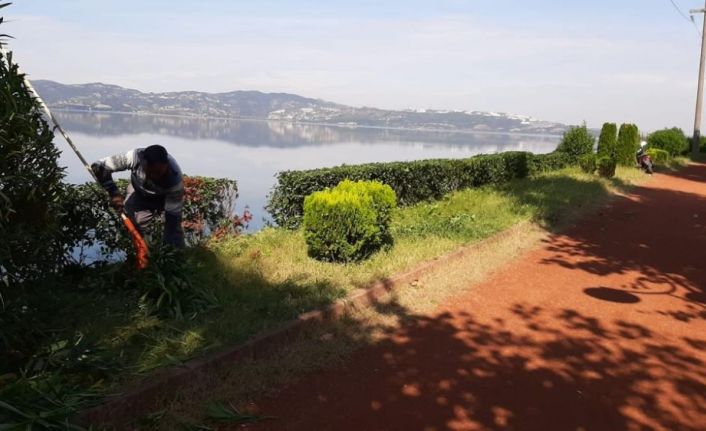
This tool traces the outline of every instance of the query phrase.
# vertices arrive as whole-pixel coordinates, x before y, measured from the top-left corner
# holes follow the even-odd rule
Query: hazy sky
[[[68,83],[105,82],[147,91],[193,90],[219,92],[240,89],[289,92],[348,104],[393,108],[431,108],[511,112],[570,123],[585,121],[596,128],[604,121],[634,121],[646,130],[677,125],[689,132],[692,126],[700,40],[695,28],[675,11],[669,0],[558,1],[538,0],[335,1],[135,0],[17,0],[2,12],[9,21],[0,32],[16,37],[10,44],[16,59],[31,76]],[[676,0],[683,11],[703,5],[699,0]]]

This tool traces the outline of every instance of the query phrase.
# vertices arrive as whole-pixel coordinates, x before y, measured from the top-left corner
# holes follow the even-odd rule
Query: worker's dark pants
[[[162,217],[165,205],[165,196],[147,195],[135,190],[130,183],[127,188],[127,192],[125,202],[125,212],[134,222],[143,235],[149,232],[148,228],[156,217]]]

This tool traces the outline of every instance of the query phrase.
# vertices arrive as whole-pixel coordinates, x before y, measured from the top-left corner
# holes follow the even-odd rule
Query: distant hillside
[[[235,91],[224,93],[182,92],[146,93],[113,85],[97,83],[73,85],[67,85],[45,80],[36,80],[34,85],[51,108],[84,111],[112,111],[149,114],[178,115],[194,117],[234,118],[319,123],[354,127],[358,126],[415,129],[423,129],[544,134],[559,134],[566,130],[566,126],[559,123],[541,121],[525,116],[488,112],[466,111],[414,110],[395,111],[364,107],[358,108],[286,93],[265,93],[257,91]]]

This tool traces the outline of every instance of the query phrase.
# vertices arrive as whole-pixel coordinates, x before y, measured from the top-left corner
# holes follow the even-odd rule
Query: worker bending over
[[[154,145],[144,148],[133,149],[125,153],[105,158],[93,163],[91,167],[100,182],[111,197],[111,205],[118,210],[124,210],[143,233],[148,225],[158,216],[164,215],[164,242],[179,248],[184,248],[184,236],[182,228],[182,213],[184,194],[184,188],[181,169],[173,157],[161,145]],[[120,192],[112,177],[113,172],[131,170],[130,182],[125,198]]]

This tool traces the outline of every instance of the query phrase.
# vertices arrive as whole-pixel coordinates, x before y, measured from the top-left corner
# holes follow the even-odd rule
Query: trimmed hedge
[[[582,171],[589,174],[593,174],[596,170],[597,166],[597,158],[596,154],[590,153],[592,154],[586,154],[578,158],[578,163]]]
[[[305,197],[316,191],[334,187],[346,179],[357,181],[378,181],[391,187],[395,193],[399,204],[403,206],[412,205],[424,200],[438,199],[451,192],[462,189],[490,184],[499,184],[518,178],[522,178],[543,172],[560,169],[571,164],[571,159],[567,154],[557,152],[544,155],[537,155],[525,152],[508,152],[492,155],[481,155],[465,159],[443,159],[408,162],[376,163],[300,171],[284,171],[277,174],[278,182],[270,194],[266,208],[278,225],[287,228],[297,228],[301,222]]]
[[[681,129],[676,127],[674,128],[661,130],[653,132],[649,135],[647,140],[650,148],[654,148],[667,151],[672,156],[676,156],[688,152],[690,141]]]
[[[671,160],[671,156],[669,152],[661,149],[655,148],[649,148],[646,152],[650,157],[655,165],[664,165],[668,164]]]
[[[604,123],[599,137],[598,146],[597,152],[599,156],[606,156],[614,158],[615,156],[617,140],[617,127],[615,123]]]
[[[561,142],[557,148],[556,152],[562,152],[568,154],[574,161],[583,155],[593,153],[593,149],[595,144],[595,137],[590,133],[585,125],[571,127],[564,135]]]
[[[636,154],[640,144],[640,140],[639,131],[636,125],[632,124],[622,124],[619,131],[616,149],[615,159],[617,164],[625,166],[634,166],[636,163]]]
[[[599,158],[597,163],[598,165],[598,171],[600,176],[606,178],[610,178],[614,177],[616,169],[616,162],[613,158],[606,156],[602,156],[604,157]]]
[[[334,188],[316,192],[305,198],[303,223],[304,233],[310,256],[320,260],[335,262],[347,262],[365,259],[383,246],[392,242],[389,228],[392,212],[396,205],[395,193],[390,187],[378,182],[363,181],[357,182],[346,180]]]

